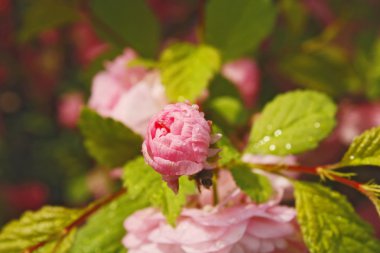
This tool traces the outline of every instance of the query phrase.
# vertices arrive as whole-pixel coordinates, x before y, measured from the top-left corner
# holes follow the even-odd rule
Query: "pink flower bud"
[[[178,190],[178,177],[182,175],[193,175],[208,167],[207,160],[208,156],[212,154],[209,149],[211,138],[210,133],[211,131],[209,122],[204,118],[204,114],[198,111],[198,105],[191,105],[184,103],[168,104],[160,113],[152,117],[149,123],[144,143],[142,149],[146,162],[155,169],[175,192]]]
[[[340,104],[338,114],[338,119],[339,123],[337,129],[338,135],[342,143],[349,145],[353,141],[355,137],[361,134],[366,130],[380,125],[380,103],[376,102],[370,103],[366,102],[362,103],[354,103],[347,101],[345,101]]]

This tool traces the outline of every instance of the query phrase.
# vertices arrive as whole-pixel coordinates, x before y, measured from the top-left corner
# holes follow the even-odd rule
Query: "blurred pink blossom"
[[[192,206],[196,203],[198,208],[184,208],[174,228],[168,224],[165,218],[157,209],[149,208],[139,211],[127,218],[124,224],[128,234],[123,238],[123,243],[130,253],[163,253],[167,252],[184,253],[287,253],[296,253],[307,252],[300,235],[299,228],[296,222],[296,211],[292,208],[279,205],[285,191],[290,185],[289,181],[281,177],[267,173],[263,173],[272,183],[275,192],[272,198],[265,203],[255,204],[236,185],[229,171],[221,169],[218,174],[217,192],[220,202],[215,206],[210,206],[213,202],[213,194],[208,190],[203,190],[199,196],[191,199]],[[282,161],[291,163],[295,161],[293,156],[283,159],[276,157],[258,157],[248,155],[245,160],[271,163]]]
[[[45,31],[40,34],[39,35],[39,39],[42,45],[47,46],[51,46],[57,44],[61,39],[61,35],[58,30],[59,29],[51,29],[46,31]]]
[[[2,185],[0,185],[0,198],[4,199],[6,204],[15,211],[20,212],[31,209],[39,209],[42,205],[46,204],[48,197],[48,191],[47,187],[43,184],[39,182],[25,182],[25,183]]]
[[[79,22],[74,24],[71,30],[71,37],[73,41],[74,49],[78,58],[79,63],[85,66],[87,66],[98,56],[104,52],[108,49],[108,44],[100,40],[95,33],[90,23],[84,22]]]
[[[164,180],[167,181],[169,186],[176,192],[178,189],[178,177],[182,175],[193,175],[199,172],[207,166],[207,159],[210,153],[211,131],[209,122],[204,118],[204,114],[200,112],[198,106],[183,103],[165,105],[164,109],[154,116],[150,120],[142,150],[146,162],[162,175]]]
[[[92,93],[89,102],[89,106],[105,117],[111,117],[116,120],[120,121],[140,135],[145,136],[147,125],[151,117],[162,109],[167,102],[164,89],[160,81],[159,73],[153,71],[149,71],[142,67],[129,67],[128,63],[135,59],[137,55],[132,49],[126,49],[123,54],[111,62],[106,62],[106,69],[95,76],[92,86]]]
[[[260,79],[260,73],[258,67],[256,63],[250,59],[246,58],[243,58],[238,60],[227,63],[223,66],[222,70],[222,74],[236,86],[244,102],[247,107],[251,107],[255,104],[256,100],[259,90],[260,84],[259,85]]]
[[[306,252],[301,240],[295,220],[296,213],[293,209],[283,206],[259,206],[251,204],[237,205],[220,209],[184,209],[179,219],[176,227],[169,226],[163,215],[153,208],[149,208],[136,212],[125,221],[124,225],[128,232],[123,241],[124,246],[132,253],[218,253],[289,253]]]
[[[338,125],[337,130],[340,140],[343,144],[348,145],[352,142],[355,137],[359,135],[366,130],[376,126],[380,126],[380,103],[378,102],[369,103],[369,102],[360,103],[342,102],[339,107],[338,118]]]
[[[71,92],[73,93],[68,93],[63,95],[60,99],[58,106],[58,120],[61,125],[68,128],[75,128],[79,119],[81,110],[83,105],[84,105],[84,101],[83,94],[78,92]]]
[[[10,0],[0,0],[0,14],[5,14],[11,11],[11,5]]]
[[[356,204],[356,210],[361,217],[370,224],[371,224],[375,231],[376,236],[379,238],[380,238],[380,224],[379,215],[374,205],[368,200],[363,200],[365,201],[361,201],[357,206]]]

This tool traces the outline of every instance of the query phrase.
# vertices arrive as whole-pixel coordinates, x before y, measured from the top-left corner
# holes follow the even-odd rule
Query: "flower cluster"
[[[188,253],[270,253],[307,252],[300,237],[298,226],[295,221],[296,211],[292,208],[278,205],[285,189],[283,180],[278,177],[273,176],[272,181],[276,191],[275,196],[266,203],[258,205],[251,202],[247,196],[240,191],[227,171],[221,171],[219,177],[218,193],[221,198],[220,203],[214,207],[210,206],[211,198],[209,192],[203,191],[199,197],[200,208],[185,208],[177,221],[177,226],[173,227],[167,223],[165,218],[157,209],[149,208],[139,211],[126,219],[124,225],[128,233],[123,240],[123,244],[133,253],[163,253],[167,252]]]
[[[147,126],[152,116],[157,113],[168,103],[163,86],[160,79],[160,73],[156,70],[149,70],[143,67],[130,65],[138,56],[136,52],[130,48],[126,48],[123,53],[114,60],[106,63],[105,70],[101,71],[94,77],[92,87],[91,96],[89,100],[89,107],[95,110],[103,116],[110,117],[123,123],[140,135],[145,136]],[[230,62],[224,65],[222,72],[223,76],[231,81],[237,88],[246,106],[249,107],[255,103],[259,85],[259,72],[256,64],[251,59],[241,59],[236,61]]]
[[[126,49],[122,55],[118,57],[112,62],[108,62],[105,70],[97,74],[93,80],[92,91],[89,103],[90,108],[95,110],[102,115],[107,117],[111,117],[123,123],[130,128],[141,135],[145,135],[147,124],[152,116],[160,111],[167,102],[163,87],[158,73],[154,71],[149,71],[143,67],[127,66],[130,62],[137,58],[137,54],[131,49]]]

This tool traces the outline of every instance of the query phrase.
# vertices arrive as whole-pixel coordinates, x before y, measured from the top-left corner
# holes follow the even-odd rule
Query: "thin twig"
[[[63,229],[61,237],[61,239],[71,232],[71,230],[79,226],[87,220],[88,218],[102,207],[108,204],[119,197],[125,193],[126,193],[126,189],[124,188],[119,191],[98,202],[95,203],[88,208],[84,213],[71,223]],[[48,243],[52,241],[51,237],[50,239],[40,242],[24,250],[23,253],[30,253],[44,246]]]
[[[272,171],[277,172],[275,171],[286,170],[293,171],[307,174],[321,176],[321,170],[326,170],[330,167],[329,166],[325,166],[311,167],[296,165],[286,165],[266,164],[255,164],[256,167],[270,172]],[[361,187],[361,183],[332,173],[330,176],[330,179],[350,187],[363,193],[365,193]]]

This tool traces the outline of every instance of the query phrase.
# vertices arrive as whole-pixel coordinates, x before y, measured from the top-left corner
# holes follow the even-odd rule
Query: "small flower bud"
[[[209,122],[204,118],[204,114],[200,112],[198,106],[185,103],[169,104],[159,113],[150,120],[142,149],[146,162],[162,175],[164,179],[173,190],[174,192],[178,192],[178,177],[184,175],[193,175],[203,170],[204,168],[209,167],[207,160],[210,155],[215,156],[217,152],[209,149],[212,140],[211,135],[211,128]]]

